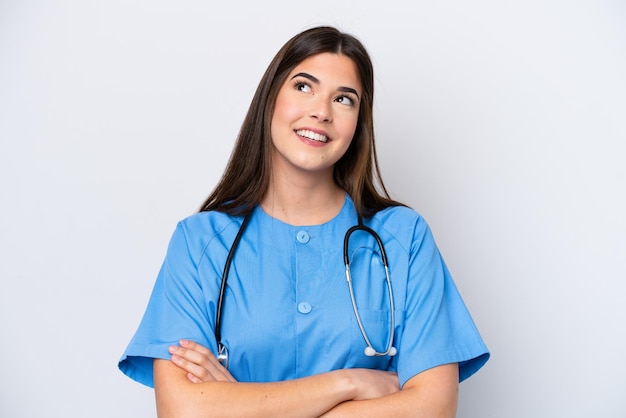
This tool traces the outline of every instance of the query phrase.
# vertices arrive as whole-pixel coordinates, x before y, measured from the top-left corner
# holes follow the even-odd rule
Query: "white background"
[[[0,417],[154,417],[153,391],[131,381],[117,370],[117,361],[139,322],[176,221],[194,212],[219,179],[255,87],[272,56],[290,36],[315,24],[332,24],[358,36],[370,50],[377,73],[376,129],[383,176],[392,194],[424,214],[493,356],[484,368],[460,387],[459,418],[625,417],[626,409],[626,300],[625,145],[626,135],[626,4],[620,0],[573,0],[396,2],[373,0],[297,2],[166,0],[0,0]]]

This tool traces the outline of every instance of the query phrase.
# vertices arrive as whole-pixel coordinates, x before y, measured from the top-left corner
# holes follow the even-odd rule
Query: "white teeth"
[[[324,143],[328,141],[328,138],[324,135],[313,132],[309,130],[307,130],[302,129],[296,131],[297,135],[302,136],[315,141],[322,142]]]

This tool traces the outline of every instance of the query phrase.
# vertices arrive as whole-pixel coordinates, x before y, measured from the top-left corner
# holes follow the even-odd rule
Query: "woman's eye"
[[[353,105],[353,101],[350,97],[346,96],[341,96],[336,99],[339,103],[349,106],[351,106]]]
[[[296,90],[307,93],[309,93],[311,92],[311,88],[308,84],[304,83],[297,83],[295,86]]]

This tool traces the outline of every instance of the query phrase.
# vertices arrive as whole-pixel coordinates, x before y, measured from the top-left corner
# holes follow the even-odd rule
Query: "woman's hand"
[[[234,382],[236,381],[227,369],[223,367],[209,350],[201,345],[191,341],[185,340],[180,340],[180,346],[170,346],[168,351],[172,355],[171,359],[172,363],[187,372],[187,377],[191,382],[196,383],[211,381],[227,381]]]

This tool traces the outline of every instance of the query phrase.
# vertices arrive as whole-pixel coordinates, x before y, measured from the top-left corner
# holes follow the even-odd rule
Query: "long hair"
[[[268,189],[271,173],[272,156],[271,123],[278,92],[293,68],[310,56],[322,53],[334,53],[343,55],[351,59],[357,67],[363,90],[355,134],[348,149],[334,166],[334,179],[337,185],[345,190],[352,199],[359,216],[368,217],[385,207],[403,205],[391,199],[382,181],[375,150],[373,118],[374,79],[372,62],[366,50],[359,40],[332,27],[323,26],[309,29],[293,37],[279,51],[269,65],[258,86],[241,128],[235,145],[224,173],[217,186],[201,206],[200,211],[216,210],[235,215],[244,215],[252,211],[261,201]]]

